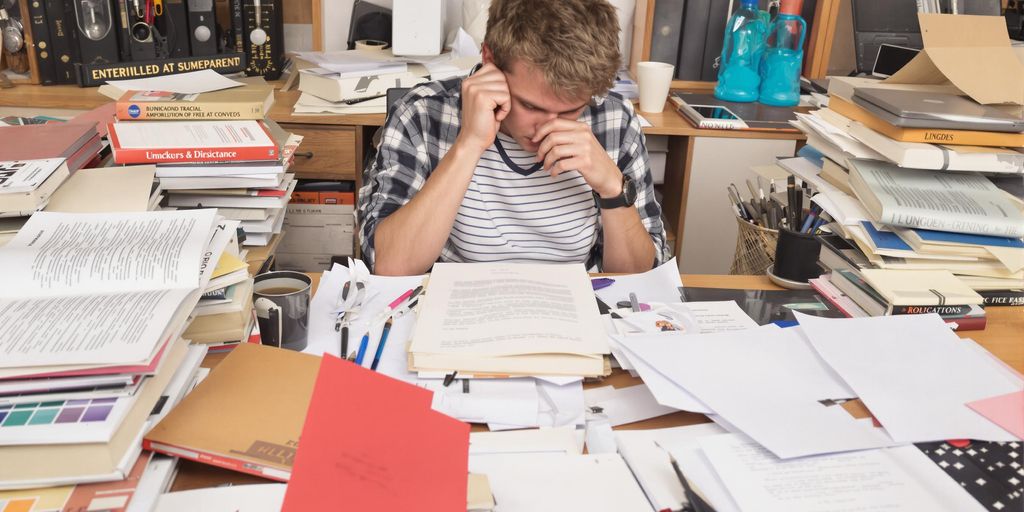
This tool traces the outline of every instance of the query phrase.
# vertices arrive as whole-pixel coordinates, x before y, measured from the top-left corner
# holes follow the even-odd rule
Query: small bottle
[[[774,106],[796,106],[799,102],[799,79],[803,56],[803,47],[806,30],[806,23],[799,15],[802,5],[802,0],[782,0],[779,14],[769,27],[766,44],[760,70],[761,80],[760,93],[758,101],[764,104]]]
[[[761,78],[759,74],[759,68],[762,57],[768,25],[763,21],[757,6],[757,0],[742,0],[740,8],[730,17],[725,31],[717,84],[713,94],[718,99],[735,102],[752,102],[757,100]]]

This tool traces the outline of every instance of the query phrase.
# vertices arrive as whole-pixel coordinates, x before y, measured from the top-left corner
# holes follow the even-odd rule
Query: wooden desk
[[[803,139],[802,134],[697,129],[676,112],[674,104],[667,100],[665,110],[658,114],[640,113],[653,125],[644,129],[644,134],[669,136],[665,181],[659,188],[663,195],[663,207],[669,241],[675,255],[682,255],[683,239],[687,210],[691,210],[691,216],[699,216],[702,229],[692,232],[688,245],[707,248],[717,247],[719,253],[708,258],[715,262],[724,262],[719,267],[693,267],[692,272],[723,273],[728,271],[736,227],[724,200],[725,188],[719,182],[736,181],[735,174],[746,173],[751,165],[766,165],[776,156],[794,153],[794,141]],[[299,91],[278,91],[269,117],[287,130],[303,136],[304,140],[292,167],[298,178],[328,180],[350,180],[361,186],[362,167],[374,133],[384,122],[385,114],[333,115],[294,115],[293,107],[300,95]],[[72,85],[44,86],[22,84],[0,93],[0,106],[27,109],[88,110],[111,101],[95,88],[80,88]],[[723,140],[730,144],[730,151],[715,150],[711,143]],[[715,198],[710,207],[702,204],[706,196]],[[694,262],[698,259],[692,256],[684,259],[684,272],[688,261]],[[688,208],[690,197],[695,197],[696,207]],[[690,190],[695,182],[697,190]]]
[[[986,310],[988,321],[986,330],[960,333],[961,337],[973,339],[1015,370],[1024,373],[1024,344],[1019,333],[1024,332],[1024,307],[991,307]],[[184,460],[179,462],[179,471],[172,487],[173,491],[210,487],[227,483],[239,484],[252,483],[266,483],[267,481],[258,477]],[[780,289],[763,276],[691,275],[682,275],[683,283],[689,287],[701,287],[776,290]],[[706,415],[682,411],[618,427],[623,430],[641,430],[689,425],[709,422]],[[584,388],[611,385],[617,388],[627,387],[643,383],[640,379],[630,376],[628,372],[618,370],[601,382],[584,384]],[[208,355],[202,366],[213,368],[223,359],[224,354]],[[859,417],[867,413],[857,400],[845,407]],[[312,274],[314,293],[322,274]],[[486,425],[473,425],[473,431],[486,431]]]

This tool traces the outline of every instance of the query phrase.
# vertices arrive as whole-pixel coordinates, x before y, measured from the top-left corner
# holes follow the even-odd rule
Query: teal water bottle
[[[796,106],[799,102],[799,79],[803,56],[803,47],[806,30],[806,23],[799,15],[802,5],[802,0],[782,0],[779,14],[769,27],[766,44],[760,70],[761,80],[759,102],[773,106]]]
[[[768,27],[760,15],[756,0],[742,0],[740,8],[730,17],[725,30],[717,84],[714,91],[715,97],[722,100],[736,102],[752,102],[757,100],[761,78],[758,70],[762,57],[765,39]]]

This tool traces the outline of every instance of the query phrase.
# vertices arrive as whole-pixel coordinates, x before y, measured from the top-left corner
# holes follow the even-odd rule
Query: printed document
[[[15,238],[0,251],[0,266],[5,284],[0,293],[0,368],[88,364],[130,364],[150,361],[158,344],[179,331],[187,313],[198,301],[204,253],[216,227],[216,210],[106,214],[76,214],[41,212],[34,214]]]
[[[698,439],[699,446],[741,510],[755,512],[859,512],[934,511],[965,512],[986,510],[914,445],[849,453],[808,457],[790,461],[779,460],[757,443],[734,433]]]

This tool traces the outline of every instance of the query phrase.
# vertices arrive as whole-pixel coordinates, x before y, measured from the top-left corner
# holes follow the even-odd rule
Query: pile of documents
[[[174,466],[151,460],[141,448],[142,434],[169,411],[196,382],[206,346],[191,345],[181,335],[216,262],[204,260],[204,254],[220,254],[213,246],[219,223],[212,209],[180,212],[77,214],[39,212],[32,216],[15,238],[0,250],[4,286],[0,294],[0,432],[0,489],[26,489],[128,480],[145,481],[150,497],[165,488]],[[69,495],[104,490],[100,488],[66,489]]]
[[[172,208],[218,208],[221,216],[241,222],[244,246],[266,246],[282,232],[286,207],[296,184],[293,174],[287,172],[302,137],[287,132],[266,117],[273,102],[273,87],[258,77],[233,80],[208,70],[171,76],[111,82],[104,86],[108,94],[117,99],[118,122],[110,125],[110,136],[115,162],[119,164],[148,163],[156,165],[156,175],[167,198],[166,206]]]
[[[432,404],[434,409],[466,422],[487,424],[491,430],[499,430],[584,424],[583,376],[545,374],[540,367],[535,368],[537,373],[513,376],[445,370],[410,370],[408,346],[418,322],[424,315],[418,307],[394,309],[388,306],[398,298],[424,284],[425,276],[395,277],[372,276],[362,262],[354,261],[348,268],[338,265],[324,274],[310,305],[309,343],[304,352],[317,355],[325,354],[353,358],[365,341],[365,356],[361,365],[369,369],[376,359],[379,373],[425,388],[433,392]],[[362,300],[349,302],[347,311],[342,295],[346,289],[353,290],[362,289]],[[349,342],[343,354],[341,348],[344,331]],[[385,340],[383,334],[388,318],[393,319]],[[437,275],[432,275],[429,282],[434,283]],[[598,332],[599,340],[604,338],[603,332]]]
[[[460,30],[451,52],[434,57],[416,58],[395,56],[390,49],[356,50],[325,52],[299,52],[296,57],[303,69],[299,72],[299,89],[302,93],[293,109],[296,114],[381,114],[387,112],[387,90],[393,88],[410,88],[421,83],[468,75],[471,70],[480,60],[479,50],[468,34]]]
[[[984,305],[1024,304],[1024,202],[1019,185],[1024,169],[1024,98],[1019,85],[1024,78],[1024,66],[1012,54],[999,18],[921,15],[926,50],[887,81],[842,77],[830,77],[828,108],[801,115],[794,124],[809,137],[803,158],[782,160],[779,165],[812,185],[818,192],[812,200],[835,220],[828,228],[837,236],[823,239],[821,262],[831,274],[815,281],[820,292],[844,302],[854,313],[871,315],[937,312],[961,330],[985,328]],[[967,48],[958,48],[961,33],[979,34],[984,40]],[[949,78],[949,83],[935,85],[935,76]],[[933,278],[940,279],[942,290],[933,291]],[[962,294],[965,287],[981,295]],[[959,284],[948,279],[949,272],[957,277]],[[900,282],[899,291],[888,286]],[[974,61],[987,63],[978,69]],[[934,61],[928,55],[943,55]]]

